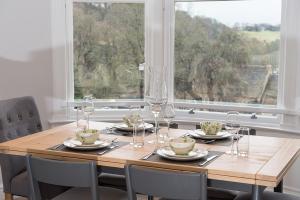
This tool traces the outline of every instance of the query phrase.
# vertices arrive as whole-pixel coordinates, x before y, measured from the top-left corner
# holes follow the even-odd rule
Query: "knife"
[[[209,162],[217,158],[218,156],[219,155],[214,155],[209,157],[206,159],[206,160],[200,163],[199,162],[199,166],[203,166]]]
[[[215,142],[217,140],[201,140],[200,139],[201,143],[206,144],[210,144]]]
[[[58,150],[63,146],[65,145],[63,144],[59,144],[53,147],[49,149],[51,150]]]

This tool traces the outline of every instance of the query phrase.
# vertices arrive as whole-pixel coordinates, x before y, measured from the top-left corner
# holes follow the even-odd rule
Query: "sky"
[[[274,25],[279,25],[281,21],[281,0],[244,0],[242,1],[222,1],[184,2],[176,2],[176,10],[181,10],[188,11],[191,16],[203,16],[207,17],[214,18],[220,22],[225,24],[229,26],[233,26],[236,22],[241,24],[246,23],[253,24],[264,23],[268,23]]]

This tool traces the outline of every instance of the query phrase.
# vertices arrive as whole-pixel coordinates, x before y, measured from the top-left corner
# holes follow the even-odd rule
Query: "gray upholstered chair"
[[[31,97],[22,97],[6,100],[0,100],[0,142],[4,142],[38,132],[42,130],[42,127],[37,107],[33,98]],[[25,157],[21,156],[16,156],[10,155],[0,154],[0,162],[2,174],[3,184],[3,188],[5,195],[5,199],[8,200],[12,199],[14,195],[20,196],[27,197],[29,196],[28,175],[26,170],[26,166]],[[47,192],[44,198],[50,198],[65,191],[67,188],[49,186],[49,185],[42,184],[40,189]]]
[[[109,172],[103,171],[99,176],[99,185],[102,186],[111,187],[123,190],[127,190],[126,182],[124,174],[114,174],[114,172],[107,171]],[[178,129],[178,124],[176,123],[171,123],[169,128]]]
[[[127,189],[126,184],[126,180],[124,175],[122,174],[116,174],[103,172],[103,173],[100,174],[98,178],[98,182],[100,186],[110,187],[123,190],[126,191]]]
[[[300,200],[300,197],[299,197],[292,195],[280,193],[274,192],[265,191],[263,194],[263,200]],[[238,195],[234,200],[251,200],[251,194],[242,193]]]
[[[166,199],[173,199],[180,200],[178,199],[201,200],[207,200],[207,175],[205,172],[201,173],[195,173],[172,171],[166,171],[153,168],[149,168],[139,165],[134,164],[134,165],[129,164],[125,166],[127,184],[128,198],[130,200],[137,200],[136,194],[143,194]]]
[[[0,142],[4,142],[34,133],[38,132],[42,130],[42,128],[38,111],[34,101],[32,97],[22,97],[18,98],[0,101]],[[7,155],[1,154],[0,159],[3,183],[3,188],[5,195],[7,199],[12,198],[12,195],[15,195],[27,197],[29,193],[27,177],[25,159],[24,157],[18,156]]]
[[[33,157],[29,155],[27,157],[27,166],[29,177],[31,196],[31,200],[39,200],[43,199],[39,187],[39,183],[44,183],[52,185],[58,185],[62,186],[73,187],[72,188],[61,194],[52,199],[55,200],[81,200],[85,199],[94,200],[98,200],[100,196],[101,200],[127,200],[127,193],[121,190],[111,188],[103,187],[98,187],[97,174],[97,170],[95,162],[73,162],[59,161],[40,158]]]

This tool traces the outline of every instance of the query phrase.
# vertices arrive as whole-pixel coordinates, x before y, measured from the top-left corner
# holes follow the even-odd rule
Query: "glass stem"
[[[157,150],[158,146],[158,116],[156,115],[154,116],[155,122],[155,128],[156,142],[156,147],[155,147]]]
[[[232,135],[232,140],[231,153],[232,157],[234,154],[234,144],[235,142],[234,135]]]
[[[87,128],[89,131],[89,115],[87,115]]]
[[[77,106],[76,111],[76,124],[78,129],[79,125],[79,116],[78,111],[79,113],[78,108]]]
[[[170,122],[168,120],[167,125],[168,125],[167,138],[169,138],[170,125]]]
[[[135,144],[135,140],[136,136],[137,132],[136,134],[137,130],[137,126],[135,125],[134,124],[133,133],[133,142],[132,140],[133,144],[134,146]]]

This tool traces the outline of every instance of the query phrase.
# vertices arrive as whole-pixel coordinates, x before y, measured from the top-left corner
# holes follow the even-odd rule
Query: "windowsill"
[[[261,131],[275,132],[285,134],[293,134],[300,135],[300,129],[296,127],[280,126],[280,124],[278,123],[271,124],[255,123],[251,123],[247,122],[249,123],[242,123],[243,126],[247,126],[255,129]],[[205,120],[209,120],[207,118],[183,117],[177,117],[172,121],[178,123],[183,126],[190,126],[192,130],[195,126],[195,125],[201,121]],[[65,124],[74,122],[76,121],[75,117],[73,118],[69,118],[61,116],[53,116],[53,118],[49,120],[48,121],[50,127],[57,126]],[[111,117],[103,116],[99,116],[91,118],[91,120],[96,121],[110,122],[114,122],[117,123],[122,121],[121,117],[119,116],[109,116]],[[146,116],[145,121],[153,121],[153,119]],[[212,120],[214,119],[209,119]]]

